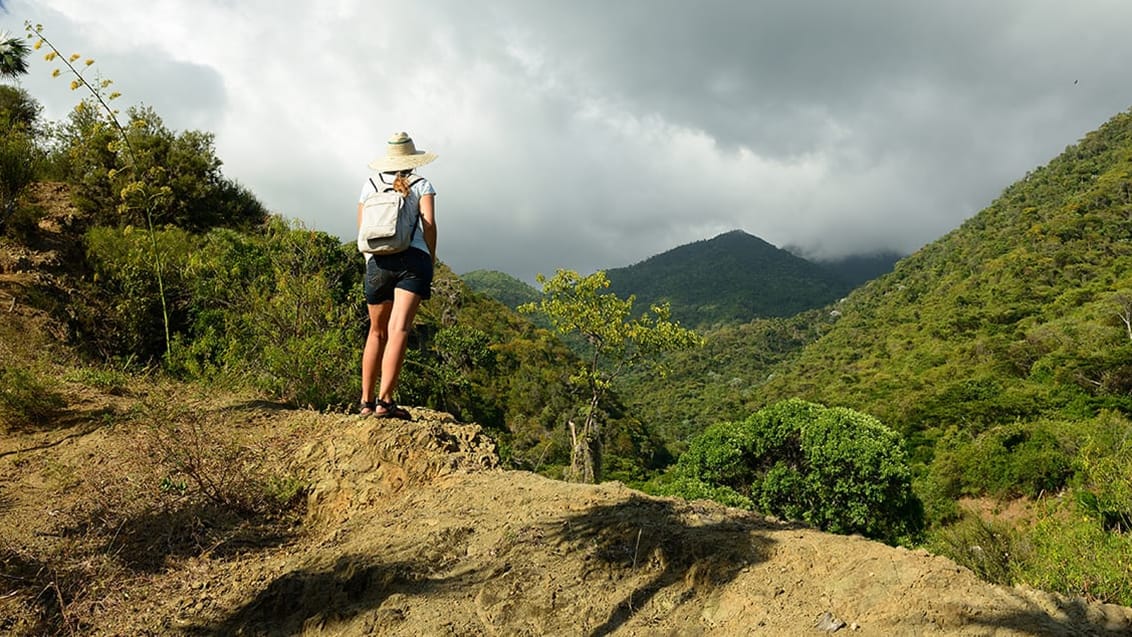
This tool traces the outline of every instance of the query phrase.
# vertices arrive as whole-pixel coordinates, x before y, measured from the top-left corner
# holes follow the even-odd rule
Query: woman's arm
[[[425,241],[428,246],[434,265],[436,261],[437,232],[435,220],[435,209],[434,194],[428,194],[421,197],[419,201],[419,207]]]

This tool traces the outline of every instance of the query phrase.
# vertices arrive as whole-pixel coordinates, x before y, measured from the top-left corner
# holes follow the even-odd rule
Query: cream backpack
[[[371,178],[369,179],[375,190],[364,199],[357,241],[359,251],[371,254],[394,254],[404,251],[410,246],[418,223],[419,211],[415,215],[409,210],[404,197],[389,184],[382,182],[380,186]],[[424,178],[414,175],[407,184],[410,188]]]

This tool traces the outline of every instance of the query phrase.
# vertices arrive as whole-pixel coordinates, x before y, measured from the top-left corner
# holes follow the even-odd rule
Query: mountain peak
[[[682,245],[633,265],[606,271],[613,292],[623,296],[634,293],[642,307],[665,301],[671,305],[674,319],[686,325],[701,327],[721,323],[746,322],[758,317],[789,316],[804,310],[822,306],[844,295],[849,288],[835,276],[819,266],[779,248],[742,230],[736,229],[709,239]]]

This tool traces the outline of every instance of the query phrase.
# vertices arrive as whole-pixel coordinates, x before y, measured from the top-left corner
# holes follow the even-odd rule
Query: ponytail
[[[402,171],[397,173],[396,177],[392,185],[392,188],[404,197],[408,197],[410,189],[409,185],[408,178],[412,171]]]

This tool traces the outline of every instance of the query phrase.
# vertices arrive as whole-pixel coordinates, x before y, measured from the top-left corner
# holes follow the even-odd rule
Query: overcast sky
[[[360,186],[391,133],[404,130],[440,159],[421,170],[436,186],[440,258],[458,272],[495,268],[529,281],[565,267],[584,273],[631,264],[679,245],[737,228],[818,259],[887,249],[909,253],[938,238],[990,203],[1005,187],[1132,104],[1132,3],[1125,0],[982,0],[600,1],[335,0],[5,0],[0,27],[22,35],[24,19],[39,22],[59,48],[96,58],[96,69],[123,93],[121,105],[152,105],[170,129],[212,131],[225,174],[251,189],[272,211],[350,240]],[[62,119],[79,98],[37,53],[20,84],[44,105],[46,118]]]

